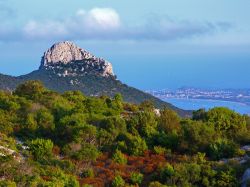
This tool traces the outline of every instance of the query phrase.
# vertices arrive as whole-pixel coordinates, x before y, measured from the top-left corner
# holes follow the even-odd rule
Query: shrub
[[[81,187],[94,187],[91,185],[87,184],[83,184],[83,186]]]
[[[175,150],[179,147],[180,141],[180,137],[176,132],[172,132],[167,134],[165,132],[161,132],[156,136],[155,137],[155,138],[157,142],[159,145],[168,149]]]
[[[139,156],[144,154],[144,150],[145,152],[148,148],[146,143],[144,139],[143,140],[140,136],[136,136],[132,138],[128,147],[129,153],[136,156]]]
[[[217,176],[216,185],[217,186],[229,186],[227,187],[239,186],[236,176],[236,173],[232,170],[234,169],[228,169],[225,171],[219,171]]]
[[[51,140],[39,139],[34,139],[36,140],[32,140],[29,144],[30,151],[36,160],[39,160],[44,158],[49,157],[52,155],[53,143]]]
[[[115,177],[112,182],[112,187],[121,187],[125,186],[125,182],[122,177],[118,175],[118,176]]]
[[[135,172],[133,172],[130,177],[130,179],[133,185],[134,184],[141,184],[143,180],[143,174]]]
[[[113,155],[112,160],[117,163],[120,164],[125,164],[123,165],[127,164],[127,159],[125,155],[119,150],[116,150],[114,154]]]
[[[94,172],[92,168],[86,168],[88,169],[83,170],[81,174],[81,177],[86,178],[93,178],[95,176]]]
[[[52,114],[48,111],[44,109],[40,110],[39,110],[36,117],[37,123],[39,127],[40,128],[42,129],[40,130],[47,132],[45,131],[50,131],[54,130],[55,126],[54,122],[54,118]]]
[[[224,135],[230,138],[234,138],[237,137],[238,133],[240,133],[246,131],[246,119],[238,113],[235,112],[229,109],[221,107],[217,107],[219,108],[214,108],[208,111],[207,114],[207,118],[208,122],[214,125],[215,129],[219,132],[223,132]]]
[[[164,155],[167,151],[166,149],[160,146],[154,146],[154,148],[153,148],[155,153],[160,155]]]
[[[74,159],[85,161],[95,161],[100,154],[100,153],[96,147],[94,145],[90,144],[86,144],[84,145],[83,145],[82,149],[74,153],[72,156]]]
[[[216,142],[212,143],[209,147],[209,154],[212,159],[217,160],[224,158],[228,158],[232,157],[236,155],[238,149],[236,145],[233,142],[226,139],[218,139]]]
[[[3,180],[4,181],[0,181],[0,187],[16,187],[16,183],[11,181],[7,181]]]
[[[149,187],[166,187],[168,186],[164,185],[157,181],[153,181],[155,182],[151,182],[149,185]]]
[[[28,99],[36,99],[43,94],[46,90],[42,82],[38,81],[28,81],[24,83],[19,85],[16,89],[14,94],[15,94],[19,96],[24,97]]]
[[[166,165],[161,168],[160,169],[160,177],[161,181],[165,182],[167,179],[173,176],[175,172],[173,167],[171,165],[167,163]]]
[[[175,111],[168,109],[164,109],[166,110],[161,111],[161,114],[159,124],[159,129],[165,132],[166,133],[172,132],[174,131],[178,132],[180,129],[180,120],[178,115]]]

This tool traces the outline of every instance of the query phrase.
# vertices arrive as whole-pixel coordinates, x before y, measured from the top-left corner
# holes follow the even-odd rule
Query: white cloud
[[[132,25],[128,26],[123,24],[119,15],[114,9],[108,8],[94,8],[88,11],[81,9],[76,12],[76,14],[66,19],[58,20],[43,20],[45,21],[33,20],[29,21],[24,25],[22,29],[15,29],[15,33],[18,32],[19,40],[86,40],[129,40],[133,41],[146,40],[155,40],[159,41],[174,40],[210,34],[219,31],[224,31],[230,27],[230,24],[223,22],[214,23],[206,22],[196,22],[185,20],[174,20],[168,17],[162,17],[156,16],[146,21],[146,24],[135,26]],[[11,31],[9,37],[2,36],[0,31],[0,40],[11,40]],[[12,37],[16,40],[18,38]]]
[[[46,21],[40,22],[34,20],[30,21],[24,26],[23,31],[24,36],[28,39],[43,38],[47,39],[54,38],[74,38],[78,36],[82,38],[87,37],[93,38],[94,35],[106,34],[115,31],[120,28],[121,24],[120,18],[118,14],[115,10],[108,8],[95,8],[89,11],[81,10],[83,9],[77,11],[75,16],[61,21],[53,20]]]
[[[52,21],[48,21],[44,23],[37,22],[33,20],[31,21],[30,21],[24,26],[23,31],[24,35],[27,39],[46,38],[52,38],[54,37],[59,38],[68,35],[68,33],[67,29],[63,23]]]
[[[105,29],[103,30],[118,29],[121,25],[121,23],[120,18],[118,14],[115,10],[108,8],[94,8],[87,14],[86,21],[86,25],[91,27],[92,28]]]

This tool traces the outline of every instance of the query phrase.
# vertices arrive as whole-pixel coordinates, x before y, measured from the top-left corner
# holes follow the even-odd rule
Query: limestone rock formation
[[[40,69],[51,70],[59,76],[82,76],[88,74],[93,74],[100,75],[106,77],[110,76],[114,76],[112,64],[105,60],[104,59],[95,57],[95,56],[83,49],[82,49],[73,43],[68,41],[60,42],[55,44],[49,49],[45,52],[42,58]]]

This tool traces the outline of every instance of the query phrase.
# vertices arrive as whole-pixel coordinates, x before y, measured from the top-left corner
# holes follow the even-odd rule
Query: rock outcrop
[[[103,95],[113,97],[118,93],[122,94],[125,102],[134,103],[138,104],[145,101],[149,100],[153,102],[156,108],[169,108],[176,111],[180,116],[189,117],[192,115],[192,111],[188,111],[182,110],[151,95],[122,83],[122,82],[117,79],[113,72],[111,63],[101,58],[98,58],[71,42],[61,42],[54,45],[44,53],[39,69],[25,75],[16,77],[0,74],[0,89],[9,91],[13,91],[20,84],[30,80],[40,80],[48,89],[62,93],[66,91],[75,90],[79,90],[87,96],[101,96]],[[155,111],[158,116],[160,112]]]
[[[82,76],[86,74],[94,74],[104,76],[102,77],[114,76],[112,65],[107,61],[101,58],[96,57],[90,53],[71,42],[66,41],[64,42],[56,43],[49,49],[45,52],[42,58],[40,69],[52,70],[56,74],[59,76]]]
[[[250,168],[248,168],[244,173],[243,177],[242,178],[241,187],[247,187],[249,185],[250,179]]]

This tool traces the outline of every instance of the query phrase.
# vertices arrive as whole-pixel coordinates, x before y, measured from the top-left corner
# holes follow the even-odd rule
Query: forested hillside
[[[76,45],[72,42],[67,41],[54,44],[52,47],[45,51],[41,61],[39,69],[25,75],[15,77],[6,75],[0,74],[0,89],[12,91],[20,84],[30,80],[39,80],[48,88],[54,91],[62,93],[66,91],[78,90],[88,96],[100,96],[105,95],[110,97],[114,97],[118,93],[122,94],[124,101],[138,104],[146,100],[151,100],[156,107],[161,109],[165,107],[176,111],[180,116],[190,116],[191,112],[176,107],[171,104],[157,98],[149,94],[127,85],[118,80],[116,75],[114,74],[112,64],[104,59],[97,57]]]
[[[41,82],[32,81],[19,85],[14,92],[0,91],[0,187],[11,186],[44,186],[87,187],[94,186],[98,187],[107,186],[117,187],[128,186],[158,187],[181,186],[228,187],[240,186],[243,173],[250,165],[247,149],[241,147],[250,144],[250,119],[226,108],[214,108],[209,111],[199,110],[194,112],[192,120],[181,118],[173,111],[169,109],[155,110],[151,102],[145,101],[138,105],[124,102],[120,93],[111,98],[105,96],[97,97],[86,97],[79,91],[70,91],[59,93],[46,89]]]

